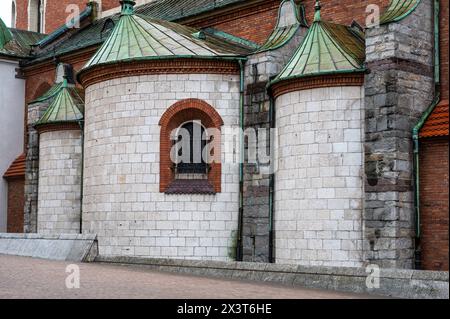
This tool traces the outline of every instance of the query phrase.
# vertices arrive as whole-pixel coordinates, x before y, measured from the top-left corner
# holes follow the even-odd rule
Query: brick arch
[[[45,94],[46,92],[50,90],[51,86],[48,82],[44,82],[40,84],[34,92],[30,101],[27,102],[29,102],[33,101],[39,98]]]
[[[170,137],[171,131],[179,127],[184,123],[191,120],[200,120],[205,128],[215,128],[220,130],[224,123],[219,113],[210,105],[203,100],[195,99],[187,99],[178,102],[169,107],[162,116],[159,122],[161,127],[160,134],[160,192],[165,192],[170,184],[175,178],[170,157],[170,151],[172,144]],[[208,179],[214,188],[216,193],[221,192],[221,163],[211,163],[208,175]],[[221,150],[216,148],[214,151],[221,154]],[[217,145],[222,144],[219,139]]]
[[[218,112],[210,105],[206,102],[202,100],[198,99],[185,99],[174,104],[168,108],[162,116],[160,120],[159,125],[163,127],[168,125],[174,115],[188,109],[193,110],[197,110],[204,113],[208,114],[210,118],[214,124],[214,127],[220,127],[224,124],[222,119]]]

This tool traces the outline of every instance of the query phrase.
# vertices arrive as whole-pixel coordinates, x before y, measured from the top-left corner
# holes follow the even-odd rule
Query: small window
[[[204,158],[205,150],[207,146],[207,142],[205,138],[206,134],[204,128],[199,121],[193,121],[185,123],[181,126],[176,137],[175,143],[180,146],[178,149],[177,160],[175,166],[176,175],[182,175],[191,174],[196,175],[207,174],[208,167],[207,163],[207,159]]]
[[[221,192],[221,135],[220,130],[223,122],[217,111],[210,105],[202,100],[194,99],[187,99],[178,102],[168,108],[161,118],[159,124],[161,128],[160,139],[160,191],[167,194],[200,194],[213,195]]]
[[[29,31],[44,33],[45,8],[44,1],[45,0],[29,0],[28,11],[28,27]]]

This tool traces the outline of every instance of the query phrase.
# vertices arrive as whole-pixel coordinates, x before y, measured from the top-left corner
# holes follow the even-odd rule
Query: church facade
[[[362,267],[372,263],[387,268],[448,270],[448,16],[448,2],[428,0],[363,1],[342,6],[330,1],[170,1],[166,0],[142,1],[123,0],[117,3],[90,1],[67,25],[63,14],[50,19],[43,14],[36,35],[26,55],[13,57],[19,64],[15,76],[25,80],[24,150],[4,171],[6,223],[11,230],[45,234],[97,234],[100,255],[229,261],[233,260],[321,266]],[[14,51],[21,32],[1,26],[0,59]],[[22,11],[25,5],[16,0],[15,26],[27,28]],[[45,12],[58,5],[49,0],[38,3]],[[61,26],[51,26],[61,19]]]

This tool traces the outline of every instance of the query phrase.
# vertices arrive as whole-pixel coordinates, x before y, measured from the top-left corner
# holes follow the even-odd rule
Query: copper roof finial
[[[135,1],[131,0],[120,0],[120,3],[122,7],[121,12],[122,15],[130,15],[134,13],[134,7],[136,3]]]
[[[314,22],[321,21],[321,13],[320,11],[322,6],[321,5],[320,1],[318,0],[317,0],[315,4],[315,11]]]

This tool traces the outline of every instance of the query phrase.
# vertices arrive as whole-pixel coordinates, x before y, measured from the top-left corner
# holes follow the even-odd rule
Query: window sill
[[[170,185],[166,188],[165,194],[173,195],[192,194],[213,195],[217,194],[216,193],[213,186],[208,180],[204,179],[177,179],[172,181]]]

